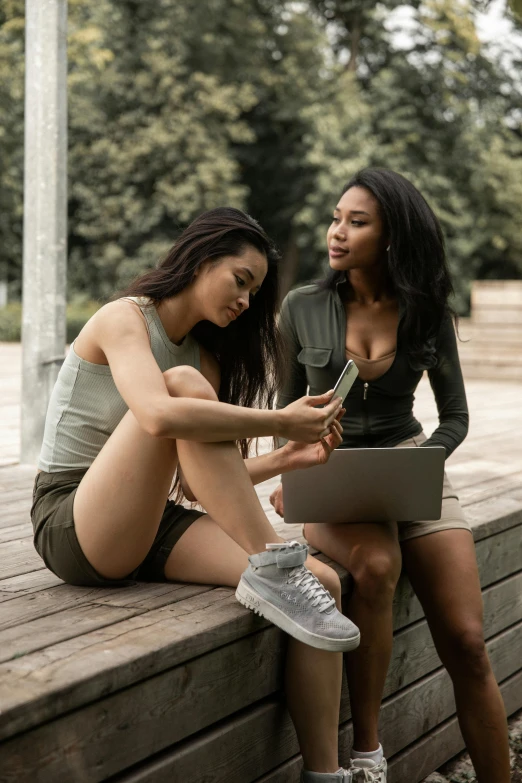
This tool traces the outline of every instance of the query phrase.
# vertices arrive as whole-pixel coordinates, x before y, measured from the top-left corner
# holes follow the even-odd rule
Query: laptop
[[[333,452],[326,464],[282,474],[284,520],[287,524],[320,522],[327,523],[407,521],[438,520],[441,516],[442,493],[445,459],[445,450],[442,446],[422,447],[337,449]]]

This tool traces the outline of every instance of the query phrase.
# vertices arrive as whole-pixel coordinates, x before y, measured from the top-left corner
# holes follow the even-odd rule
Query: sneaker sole
[[[344,639],[334,639],[312,633],[298,624],[276,607],[253,591],[249,584],[241,579],[236,590],[235,597],[242,605],[273,623],[291,636],[308,645],[320,649],[335,652],[346,652],[358,648],[360,641],[360,634]]]

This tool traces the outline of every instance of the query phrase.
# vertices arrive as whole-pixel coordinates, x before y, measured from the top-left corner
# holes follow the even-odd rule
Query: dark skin
[[[346,270],[352,286],[349,297],[345,303],[350,328],[347,332],[347,349],[358,356],[373,360],[386,356],[395,350],[398,321],[398,303],[393,294],[392,286],[387,274],[385,262],[388,242],[376,199],[363,188],[353,188],[343,195],[334,211],[332,223],[328,231],[327,238],[331,268],[338,270]]]
[[[304,532],[309,543],[344,566],[353,575],[354,587],[346,612],[361,630],[361,646],[345,659],[354,729],[354,748],[359,751],[372,751],[378,747],[378,719],[383,689],[392,649],[392,602],[402,563],[423,606],[437,650],[453,681],[459,722],[479,783],[510,783],[509,751],[505,710],[485,649],[482,627],[482,601],[473,538],[465,529],[450,529],[399,542],[397,525],[373,524],[330,525],[326,524],[307,524]],[[377,200],[364,188],[354,187],[347,191],[337,204],[327,236],[331,268],[346,271],[350,284],[350,294],[345,304],[348,323],[346,345],[351,352],[368,359],[377,359],[395,351],[398,321],[398,305],[387,271],[386,255],[389,239],[385,232]],[[282,497],[279,487],[270,498],[277,512],[283,514]]]

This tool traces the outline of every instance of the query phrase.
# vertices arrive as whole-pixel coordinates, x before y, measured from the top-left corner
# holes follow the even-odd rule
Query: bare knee
[[[217,401],[218,397],[214,389],[208,380],[198,370],[191,366],[186,365],[182,365],[170,369],[163,373],[166,385],[170,395],[174,397],[187,397]]]
[[[348,568],[353,578],[358,596],[368,603],[374,605],[388,605],[392,603],[401,568],[401,558],[399,549],[395,552],[383,550],[370,551],[357,547],[352,551]]]
[[[453,629],[447,633],[442,641],[438,646],[441,659],[451,675],[455,675],[459,678],[478,680],[484,680],[489,676],[491,669],[483,634],[482,625],[478,623],[470,623],[458,628]]]

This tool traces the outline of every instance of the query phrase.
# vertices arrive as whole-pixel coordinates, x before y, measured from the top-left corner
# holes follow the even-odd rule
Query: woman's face
[[[260,251],[248,245],[240,256],[225,256],[217,262],[207,262],[200,267],[195,282],[195,292],[202,314],[203,319],[208,320],[220,327],[226,327],[249,308],[251,298],[257,294],[267,273],[268,267],[266,258]]]
[[[368,269],[382,263],[386,252],[387,238],[384,234],[384,227],[377,201],[371,192],[361,187],[352,187],[343,194],[334,211],[333,220],[327,234],[330,267],[336,270]]]

